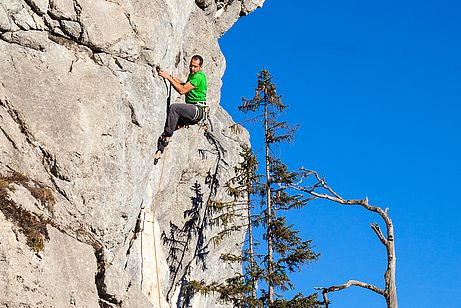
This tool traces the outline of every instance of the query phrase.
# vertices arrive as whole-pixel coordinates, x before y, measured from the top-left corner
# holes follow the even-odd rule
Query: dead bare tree
[[[314,179],[315,184],[311,186],[305,187],[300,185],[292,186],[292,188],[301,191],[310,195],[309,200],[316,199],[324,199],[332,201],[339,204],[348,205],[358,205],[381,216],[384,221],[386,226],[387,236],[384,235],[377,223],[372,223],[371,227],[387,250],[387,269],[384,274],[385,286],[384,290],[371,284],[355,280],[350,280],[343,284],[326,288],[315,288],[322,291],[325,307],[328,308],[330,303],[327,296],[328,293],[342,290],[352,286],[362,287],[381,295],[385,298],[388,308],[398,308],[396,288],[396,259],[394,239],[394,229],[393,224],[388,214],[388,207],[384,210],[377,206],[370,205],[367,198],[360,200],[348,200],[343,198],[327,185],[324,179],[319,176],[317,172],[303,169],[302,179]]]

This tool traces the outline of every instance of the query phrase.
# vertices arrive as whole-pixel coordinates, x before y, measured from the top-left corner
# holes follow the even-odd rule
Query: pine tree
[[[262,123],[264,131],[264,181],[260,192],[263,199],[264,208],[262,222],[265,229],[264,239],[267,243],[267,253],[264,259],[265,272],[263,279],[267,282],[268,290],[263,290],[263,299],[270,307],[275,305],[279,306],[289,302],[280,298],[274,303],[275,289],[283,291],[294,288],[287,273],[300,269],[301,265],[314,261],[318,258],[318,254],[312,251],[311,241],[304,241],[298,236],[298,232],[293,229],[293,225],[287,225],[285,217],[277,214],[282,211],[302,207],[305,203],[301,195],[293,195],[288,188],[298,178],[298,174],[289,170],[280,158],[275,155],[274,149],[284,142],[291,142],[297,127],[277,119],[283,113],[287,106],[282,103],[281,96],[276,94],[276,87],[268,70],[263,70],[258,75],[258,84],[255,90],[255,96],[251,99],[242,98],[243,104],[238,108],[243,112],[262,112]]]

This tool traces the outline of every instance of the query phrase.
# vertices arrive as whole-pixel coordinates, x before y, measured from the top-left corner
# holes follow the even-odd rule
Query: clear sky
[[[256,73],[266,67],[272,74],[285,104],[289,105],[286,116],[287,121],[301,124],[294,143],[282,149],[283,157],[292,169],[302,166],[316,170],[325,176],[329,185],[346,198],[361,198],[368,196],[371,204],[387,207],[395,226],[397,262],[397,288],[400,307],[431,308],[461,307],[461,137],[461,2],[441,0],[339,1],[266,0],[263,8],[240,20],[219,41],[227,61],[227,68],[223,79],[222,104],[237,122],[244,118],[237,109],[242,97],[251,98],[256,84]],[[357,279],[384,287],[383,276],[386,265],[386,251],[369,226],[371,222],[382,222],[379,216],[357,207],[350,208],[323,202],[315,202],[290,217],[305,239],[313,239],[321,259],[295,277],[298,290],[306,294],[314,292],[313,287],[340,284],[349,279]],[[382,297],[370,291],[358,288],[350,288],[329,295],[333,308],[369,308],[386,306]],[[257,147],[257,138],[251,142]]]

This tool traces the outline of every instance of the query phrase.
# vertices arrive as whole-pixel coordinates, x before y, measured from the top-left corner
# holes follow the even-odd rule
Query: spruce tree
[[[276,86],[272,81],[272,77],[267,70],[262,70],[258,75],[257,86],[255,90],[255,96],[251,99],[242,99],[243,103],[238,109],[243,112],[262,113],[262,123],[264,134],[264,157],[263,162],[264,170],[263,183],[260,191],[264,208],[262,220],[262,224],[265,228],[264,239],[267,243],[267,251],[263,261],[265,271],[263,277],[267,284],[267,290],[261,290],[263,294],[262,298],[269,307],[282,306],[290,302],[281,297],[274,301],[276,296],[275,290],[285,291],[294,287],[289,277],[289,273],[299,270],[302,265],[315,261],[319,255],[312,251],[311,241],[303,241],[298,235],[298,231],[293,230],[293,225],[288,225],[285,216],[281,215],[282,211],[302,207],[305,203],[301,196],[294,194],[287,188],[295,182],[298,177],[298,173],[290,171],[274,150],[285,142],[291,142],[297,127],[278,119],[287,107],[281,100],[281,96],[276,94]],[[307,299],[302,294],[297,297]],[[254,118],[260,118],[260,114]]]

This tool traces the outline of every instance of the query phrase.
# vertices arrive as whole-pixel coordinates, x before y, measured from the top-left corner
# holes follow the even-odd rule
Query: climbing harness
[[[202,106],[197,104],[196,107],[196,111],[194,116],[192,120],[192,122],[196,122],[190,125],[196,125],[201,128],[206,132],[208,130],[209,126],[209,117],[210,109],[207,105],[202,105]],[[185,126],[180,126],[188,129],[191,126],[188,124],[183,125]],[[197,123],[196,121],[199,117],[200,119]]]
[[[193,119],[192,117],[192,122],[199,122],[196,120],[203,118],[203,112],[204,114],[202,107],[201,107],[197,105],[195,105],[195,113]]]
[[[211,124],[210,119],[210,115],[209,117],[210,111],[210,107],[206,106],[201,110],[203,110],[203,114],[202,119],[196,124],[201,128],[206,132],[207,132],[211,125],[210,126],[208,124],[210,123]]]

